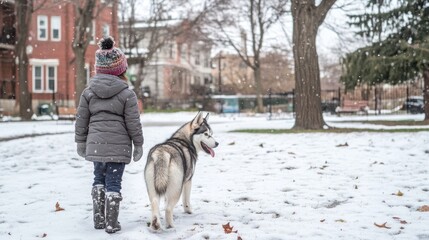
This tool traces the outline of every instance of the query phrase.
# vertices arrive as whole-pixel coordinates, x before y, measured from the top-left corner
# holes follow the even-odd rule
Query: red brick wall
[[[74,54],[72,48],[72,42],[74,33],[75,7],[72,3],[61,3],[63,4],[46,5],[33,14],[31,28],[29,43],[33,48],[33,52],[29,55],[29,59],[58,59],[59,63],[57,67],[57,89],[56,98],[59,104],[68,100],[71,104],[74,100],[75,83]],[[92,77],[94,70],[94,57],[95,51],[99,48],[96,44],[98,40],[102,35],[102,26],[106,24],[110,25],[110,35],[112,35],[117,43],[116,46],[119,46],[119,40],[117,28],[117,7],[115,2],[112,6],[108,6],[103,9],[100,14],[95,20],[96,41],[88,46],[86,54],[86,62],[89,66]],[[37,40],[37,16],[43,15],[48,17],[48,24],[47,28],[48,40],[44,41]],[[61,16],[61,41],[51,41],[51,16]],[[33,93],[33,102],[48,102],[52,101],[52,93]],[[32,93],[33,89],[33,66],[30,66],[28,73],[29,81],[29,88]]]

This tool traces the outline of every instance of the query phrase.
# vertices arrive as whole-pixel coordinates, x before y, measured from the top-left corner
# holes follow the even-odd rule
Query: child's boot
[[[93,212],[94,228],[97,229],[104,229],[105,227],[105,190],[104,185],[95,185],[92,189],[92,194],[91,192],[93,203]]]
[[[114,233],[121,230],[121,227],[119,222],[118,221],[119,210],[120,202],[122,198],[120,194],[116,192],[109,192],[107,193],[106,194],[106,224],[105,231],[108,233]]]

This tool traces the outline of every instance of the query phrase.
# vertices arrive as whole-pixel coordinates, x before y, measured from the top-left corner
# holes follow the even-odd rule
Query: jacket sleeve
[[[134,145],[137,146],[142,146],[144,141],[142,131],[142,126],[140,120],[140,115],[137,100],[136,94],[132,91],[130,91],[130,93],[126,100],[124,113],[125,121],[128,133],[132,140]]]
[[[79,104],[76,115],[75,132],[75,142],[80,143],[86,143],[87,135],[88,135],[89,123],[90,116],[89,105],[88,101],[84,95],[85,91],[81,95]]]

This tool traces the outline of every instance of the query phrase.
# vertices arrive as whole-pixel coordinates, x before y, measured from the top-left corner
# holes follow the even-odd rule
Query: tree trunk
[[[291,9],[293,18],[293,45],[296,93],[296,119],[294,129],[322,129],[326,124],[323,118],[321,104],[321,89],[318,56],[316,49],[316,38],[318,29],[328,11],[335,1],[333,0],[325,0],[316,8],[314,0],[303,1],[293,0]]]
[[[75,98],[74,96],[75,102],[75,107],[79,106],[80,97],[87,84],[87,77],[85,73],[85,57],[86,49],[78,48],[74,48],[75,58],[75,70],[76,74],[75,89]]]
[[[257,102],[257,112],[259,113],[263,113],[263,101],[261,91],[262,93],[261,78],[261,69],[259,65],[260,64],[256,65],[254,70],[253,70],[255,82]]]
[[[424,121],[429,121],[429,69],[427,69],[423,71],[424,87],[423,94],[424,92],[424,108],[425,116]]]
[[[96,4],[96,1],[90,0],[85,0],[83,1],[75,1],[75,10],[76,16],[74,26],[74,33],[72,45],[72,48],[75,55],[75,70],[76,74],[75,85],[75,107],[78,107],[81,95],[86,86],[85,64],[85,57],[86,51],[90,41],[94,38],[95,40],[95,36],[91,36],[92,32],[92,21],[95,19],[94,12]]]
[[[17,34],[16,55],[18,58],[18,78],[19,92],[18,96],[20,109],[19,113],[22,120],[30,120],[33,114],[32,107],[32,97],[29,91],[28,86],[28,69],[29,65],[28,56],[26,52],[27,42],[29,32],[29,28],[31,20],[31,16],[33,7],[33,2],[25,0],[19,0],[15,4],[17,16]]]

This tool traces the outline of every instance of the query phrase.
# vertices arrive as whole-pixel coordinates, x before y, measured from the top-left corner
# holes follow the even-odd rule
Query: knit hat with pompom
[[[95,65],[96,73],[104,74],[108,74],[118,76],[125,72],[128,67],[127,60],[124,53],[119,49],[113,46],[115,43],[113,38],[110,35],[109,37],[105,37],[101,39],[98,43],[99,48],[95,54]]]

